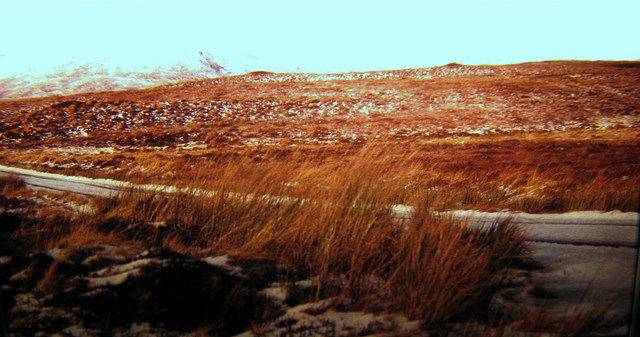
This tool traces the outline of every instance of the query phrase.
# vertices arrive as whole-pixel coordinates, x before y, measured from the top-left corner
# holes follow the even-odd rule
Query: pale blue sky
[[[26,69],[64,64],[69,61],[83,62],[106,59],[123,67],[147,65],[170,64],[181,59],[188,63],[197,61],[199,50],[208,51],[232,68],[250,62],[264,70],[294,71],[298,68],[309,71],[341,72],[433,66],[454,62],[469,64],[498,64],[555,59],[591,59],[640,60],[640,0],[616,1],[561,0],[556,1],[467,1],[385,2],[160,2],[0,2],[0,76]]]

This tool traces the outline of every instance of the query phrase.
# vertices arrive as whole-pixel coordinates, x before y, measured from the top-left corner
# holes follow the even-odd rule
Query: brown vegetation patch
[[[3,308],[11,308],[10,328],[21,334],[52,333],[71,325],[83,325],[89,334],[124,332],[132,324],[152,324],[150,332],[230,334],[261,327],[282,312],[258,292],[278,283],[288,284],[284,306],[333,298],[332,309],[398,312],[424,323],[425,332],[443,331],[457,321],[485,325],[490,333],[518,330],[581,333],[599,313],[589,312],[566,324],[535,310],[505,312],[490,303],[495,296],[510,285],[502,276],[527,264],[528,258],[524,235],[505,222],[484,231],[433,216],[433,211],[456,209],[508,209],[535,212],[579,210],[636,210],[640,171],[640,99],[639,70],[630,62],[548,62],[514,65],[473,67],[455,64],[427,69],[329,75],[281,74],[265,73],[175,84],[157,88],[0,102],[0,160],[2,164],[76,175],[172,185],[183,189],[178,194],[131,190],[116,198],[83,198],[26,191],[18,178],[0,177],[2,237],[2,283],[10,294]],[[402,222],[393,216],[393,205],[413,206],[414,216]],[[225,255],[231,265],[208,264],[206,258]],[[328,307],[308,311],[321,316]],[[539,290],[531,296],[552,296]]]

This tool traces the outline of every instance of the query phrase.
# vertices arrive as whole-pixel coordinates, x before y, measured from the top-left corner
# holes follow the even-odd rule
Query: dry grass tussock
[[[49,215],[46,226],[39,227],[39,236],[31,238],[33,249],[49,249],[56,246],[79,246],[102,243],[120,244],[134,242],[151,247],[162,246],[195,255],[228,254],[236,256],[267,258],[285,266],[291,274],[282,276],[283,280],[294,282],[309,277],[317,278],[315,290],[302,300],[316,300],[330,295],[348,298],[354,307],[376,310],[404,311],[412,318],[437,323],[468,316],[475,310],[481,310],[497,285],[494,275],[509,266],[509,261],[526,255],[523,235],[506,224],[498,226],[496,230],[482,233],[469,230],[447,220],[430,217],[426,201],[418,205],[417,215],[410,224],[401,225],[391,217],[390,206],[410,199],[417,204],[422,199],[417,195],[407,195],[401,186],[380,179],[382,174],[376,168],[356,162],[326,176],[298,194],[306,194],[314,198],[293,198],[283,196],[290,188],[284,182],[292,178],[288,171],[275,171],[259,180],[249,182],[228,172],[213,186],[206,186],[214,193],[199,194],[194,190],[184,193],[162,195],[135,191],[113,199],[93,199],[90,204],[95,210],[93,214],[65,221]],[[55,265],[41,287],[47,287],[55,274]],[[249,183],[253,183],[253,193],[247,194]],[[335,279],[341,279],[337,288]],[[23,240],[29,236],[22,232]]]
[[[40,213],[40,219],[26,225],[13,235],[25,248],[37,251],[60,247],[79,247],[103,244],[147,248],[160,247],[197,257],[227,255],[239,258],[260,258],[283,266],[284,273],[277,277],[291,284],[289,300],[295,303],[333,297],[342,299],[342,307],[380,312],[403,312],[411,319],[424,321],[428,325],[456,322],[503,315],[488,309],[492,295],[503,286],[499,276],[520,259],[528,258],[525,238],[519,230],[505,222],[481,229],[472,229],[448,219],[433,216],[433,209],[452,208],[457,196],[452,198],[447,194],[466,193],[473,199],[473,186],[465,189],[463,176],[450,183],[451,190],[434,188],[425,177],[436,180],[438,175],[386,156],[384,149],[370,147],[336,161],[311,160],[282,162],[280,166],[262,165],[249,158],[238,158],[216,168],[199,171],[200,177],[186,182],[177,178],[174,182],[181,192],[167,193],[131,190],[116,198],[92,198],[86,206],[93,211],[71,216],[50,211]],[[414,206],[414,213],[410,221],[401,221],[393,216],[392,206],[400,204]],[[42,281],[41,288],[50,290],[57,282],[55,264]],[[313,289],[302,290],[295,284],[304,279],[315,279]],[[388,165],[377,165],[394,160],[402,170],[390,171]],[[515,319],[531,320],[531,317],[517,317],[499,324],[504,327]]]

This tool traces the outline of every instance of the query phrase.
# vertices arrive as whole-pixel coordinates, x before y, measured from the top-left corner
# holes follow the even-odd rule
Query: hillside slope
[[[461,192],[453,197],[458,205],[493,210],[505,207],[534,212],[590,209],[635,211],[640,175],[640,68],[637,62],[601,62],[557,61],[498,66],[467,66],[455,64],[432,68],[341,74],[306,74],[255,72],[244,75],[174,83],[142,90],[111,91],[19,100],[0,101],[0,158],[3,165],[49,170],[61,170],[75,174],[131,180],[201,179],[201,172],[235,164],[238,158],[262,165],[247,165],[245,174],[258,174],[259,170],[299,162],[338,163],[357,154],[360,148],[379,148],[379,157],[368,158],[386,167],[390,178],[398,171],[417,169],[430,186]]]
[[[329,75],[256,73],[240,76],[178,83],[149,89],[81,94],[70,96],[0,102],[0,144],[63,144],[68,142],[87,145],[119,144],[124,145],[161,145],[194,142],[202,144],[297,143],[327,143],[370,139],[379,136],[396,138],[505,133],[517,131],[545,131],[575,129],[601,129],[638,127],[640,107],[640,70],[635,63],[608,62],[547,62],[502,66],[465,66],[454,64],[436,68]],[[161,129],[162,137],[155,134]]]

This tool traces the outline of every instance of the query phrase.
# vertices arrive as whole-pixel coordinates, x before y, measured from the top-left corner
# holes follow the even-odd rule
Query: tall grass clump
[[[512,262],[527,256],[523,233],[505,221],[473,229],[450,219],[435,218],[425,211],[418,211],[410,226],[397,241],[391,272],[387,279],[387,286],[398,300],[394,305],[404,308],[410,319],[418,319],[433,324],[462,319],[467,319],[486,310],[491,297],[500,286],[497,281],[510,266]]]
[[[278,279],[289,284],[289,304],[311,301],[332,297],[340,309],[404,313],[409,319],[423,321],[426,327],[436,327],[453,322],[481,321],[491,327],[512,326],[513,319],[519,319],[490,306],[492,297],[505,286],[504,279],[508,269],[528,257],[524,235],[506,220],[475,227],[433,211],[455,208],[459,193],[451,199],[446,189],[434,188],[438,181],[437,172],[420,173],[413,165],[399,162],[396,171],[378,163],[390,161],[383,149],[365,147],[360,152],[336,159],[283,162],[279,166],[264,165],[242,157],[213,169],[202,170],[191,182],[176,180],[172,188],[163,190],[133,189],[113,198],[92,198],[86,208],[90,211],[68,218],[49,216],[47,226],[30,225],[20,235],[33,238],[33,249],[105,244],[129,247],[163,247],[196,257],[227,255],[240,260],[257,259],[277,266]],[[517,329],[526,331],[556,326],[545,319],[527,315]],[[397,205],[408,205],[409,218],[400,219],[395,211]],[[51,285],[44,281],[43,289]]]
[[[176,188],[180,192],[131,191],[118,198],[93,200],[95,213],[83,220],[85,226],[97,228],[104,234],[116,233],[122,237],[199,256],[217,254],[266,259],[276,262],[289,272],[279,277],[293,285],[303,279],[312,279],[314,286],[302,300],[316,300],[330,296],[344,299],[354,307],[377,311],[404,312],[411,318],[437,323],[473,316],[473,312],[485,309],[491,296],[499,287],[498,276],[509,266],[509,262],[526,254],[523,235],[506,223],[483,229],[473,229],[453,220],[434,217],[430,205],[433,196],[423,190],[406,188],[413,178],[410,170],[391,172],[376,163],[386,160],[384,151],[377,149],[363,149],[359,155],[332,162],[284,163],[278,167],[264,170],[252,163],[240,160],[216,171],[202,172],[203,178]],[[404,203],[413,207],[412,220],[403,222],[393,216],[392,206]]]

